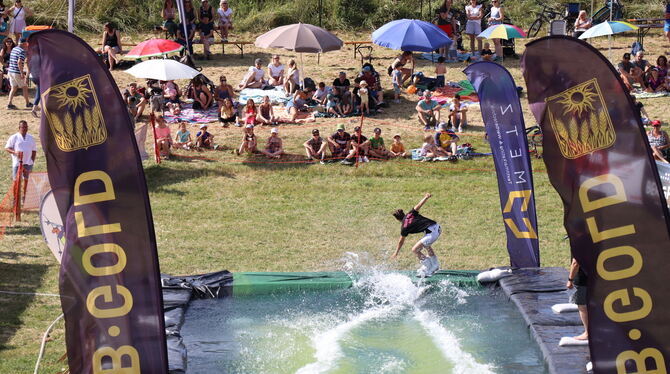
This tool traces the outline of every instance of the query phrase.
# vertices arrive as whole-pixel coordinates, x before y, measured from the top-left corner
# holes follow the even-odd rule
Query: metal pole
[[[73,33],[74,31],[74,16],[75,10],[76,0],[68,0],[69,7],[68,8],[68,22],[67,20],[68,28],[68,32]]]
[[[188,36],[188,29],[186,17],[183,2],[183,0],[177,0],[176,3],[177,3],[178,11],[181,22],[183,26],[183,30],[186,43],[186,52],[189,56],[190,54],[190,42]]]
[[[322,0],[319,0],[318,3],[319,21],[319,27],[323,27],[322,24]]]

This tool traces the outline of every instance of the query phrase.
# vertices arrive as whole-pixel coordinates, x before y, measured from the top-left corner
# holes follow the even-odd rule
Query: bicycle
[[[549,23],[555,19],[559,16],[560,12],[557,11],[551,8],[544,4],[542,10],[538,13],[536,19],[529,28],[527,33],[527,37],[532,38],[537,36],[544,23]]]
[[[525,133],[527,138],[527,142],[529,147],[529,153],[534,153],[536,158],[542,158],[542,154],[539,152],[538,147],[542,147],[543,139],[543,134],[541,129],[539,125],[535,125],[525,129]]]
[[[619,0],[606,0],[604,6],[594,13],[592,17],[592,21],[594,25],[600,23],[605,22],[610,20],[610,8],[613,12],[612,20],[617,20],[623,18],[623,11],[624,7]],[[611,1],[613,1],[611,5],[610,4]]]

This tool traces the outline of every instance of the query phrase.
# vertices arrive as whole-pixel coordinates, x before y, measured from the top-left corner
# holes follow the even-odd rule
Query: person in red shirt
[[[439,263],[432,246],[439,237],[441,233],[441,228],[439,224],[433,220],[425,217],[419,214],[419,210],[432,195],[430,193],[426,193],[422,200],[411,210],[406,215],[402,209],[394,210],[393,215],[397,220],[401,222],[401,235],[395,251],[391,259],[397,258],[407,236],[411,234],[425,232],[424,237],[418,241],[412,248],[412,252],[417,256],[422,266],[417,271],[417,276],[422,277],[431,277],[439,268]],[[428,256],[422,253],[422,248],[427,248]]]

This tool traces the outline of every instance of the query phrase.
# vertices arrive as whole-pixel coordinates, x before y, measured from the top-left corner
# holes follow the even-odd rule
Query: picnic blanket
[[[663,97],[670,96],[670,93],[666,92],[658,92],[652,93],[644,91],[635,91],[631,93],[633,94],[632,95],[639,99],[643,99],[658,98]]]
[[[192,104],[183,104],[181,113],[177,116],[172,115],[169,111],[164,112],[164,118],[167,123],[172,123],[185,122],[195,124],[202,124],[206,123],[217,122],[219,114],[218,107],[216,103],[207,110],[192,110]]]
[[[284,104],[289,101],[290,97],[287,97],[285,90],[281,87],[273,87],[275,88],[265,90],[258,88],[246,88],[240,91],[239,96],[239,100],[240,104],[245,105],[247,101],[251,99],[257,104],[261,104],[264,96],[269,96],[272,104]]]
[[[446,60],[445,63],[459,63],[467,60],[471,57],[471,53],[459,53],[461,52],[457,53],[457,59],[456,61],[452,60]],[[440,54],[438,53],[423,53],[419,55],[419,58],[427,60],[433,62],[437,62],[437,60],[440,56]]]
[[[451,82],[444,87],[439,88],[433,91],[432,96],[433,100],[436,100],[440,105],[445,106],[450,104],[456,94],[461,94],[461,102],[467,106],[478,105],[479,100],[477,94],[469,89],[468,87],[472,87],[468,81],[462,81],[455,84]]]
[[[273,105],[273,109],[274,115],[279,118],[279,122],[290,123],[290,116],[285,106]],[[301,123],[316,122],[315,111],[311,110],[307,112],[298,112],[296,123]]]

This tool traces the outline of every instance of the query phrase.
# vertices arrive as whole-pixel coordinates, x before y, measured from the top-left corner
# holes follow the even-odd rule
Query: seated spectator
[[[208,126],[205,124],[200,125],[200,131],[196,135],[196,147],[200,149],[202,148],[211,149],[215,148],[213,140],[215,136],[207,131]]]
[[[172,80],[166,82],[162,82],[162,86],[164,97],[165,105],[172,115],[180,115],[181,111],[180,91],[178,85]]]
[[[208,0],[202,0],[201,2],[201,6],[198,11],[198,24],[203,23],[203,19],[206,18],[210,21],[213,21],[214,17],[213,13],[213,9]]]
[[[339,90],[337,87],[333,87],[332,91],[327,96],[327,102],[326,106],[327,110],[327,113],[334,115],[336,117],[343,117],[343,113],[341,107],[341,103],[340,105],[341,99]]]
[[[228,127],[228,124],[234,122],[238,126],[238,121],[237,110],[234,106],[230,98],[226,98],[220,107],[219,116],[219,122],[222,122],[224,127]]]
[[[412,74],[413,68],[406,67],[407,64],[411,62],[414,66],[414,59],[413,55],[411,51],[404,51],[401,55],[397,56],[391,64],[389,68],[389,73],[396,69],[400,70],[402,75],[401,82],[401,86],[408,79],[409,79]]]
[[[156,117],[155,133],[156,137],[156,144],[159,149],[161,158],[169,159],[170,153],[170,148],[172,144],[172,139],[170,129],[166,124],[164,118],[162,114],[158,114]]]
[[[417,104],[416,109],[420,123],[424,126],[424,130],[428,131],[429,130],[437,125],[440,121],[440,111],[441,107],[439,103],[432,99],[432,93],[427,90],[424,93],[424,97]]]
[[[351,85],[347,77],[345,72],[339,72],[338,78],[334,80],[332,85],[333,87],[337,87],[341,90],[349,90]]]
[[[261,68],[262,64],[262,59],[256,59],[254,65],[250,67],[247,73],[238,87],[241,90],[248,87],[251,88],[261,88],[267,83],[265,79],[265,71]]]
[[[450,105],[450,111],[449,120],[451,124],[454,131],[462,132],[464,127],[467,126],[467,113],[468,109],[466,105],[461,102],[461,98],[459,94],[456,94]]]
[[[251,153],[257,153],[257,141],[256,137],[254,133],[254,125],[248,123],[245,127],[243,135],[242,143],[239,148],[235,150],[237,155],[243,154],[244,152]]]
[[[457,149],[457,145],[459,138],[454,132],[448,130],[447,125],[443,123],[439,127],[439,131],[435,133],[434,138],[434,145],[438,150],[440,154],[444,154],[448,156],[456,156]]]
[[[348,80],[345,72],[339,72],[338,78],[333,81],[332,87],[337,87],[340,92],[342,109],[345,115],[347,115],[353,112],[353,101],[352,94],[350,89],[351,85],[349,80]]]
[[[651,64],[649,64],[647,60],[644,59],[644,51],[641,50],[636,53],[634,61],[632,62],[633,68],[631,74],[635,81],[641,85],[641,87],[645,87],[644,77],[646,76],[651,68]]]
[[[329,148],[333,158],[344,158],[348,153],[350,147],[351,139],[350,134],[345,131],[345,124],[338,124],[336,132],[327,138]]]
[[[660,55],[657,59],[655,68],[658,70],[659,76],[661,78],[665,80],[668,78],[668,67],[669,69],[667,57],[663,55]]]
[[[427,134],[424,137],[424,142],[421,148],[420,154],[423,158],[422,162],[423,161],[432,161],[438,157],[449,157],[444,150],[440,148],[435,145],[435,140],[433,135]]]
[[[286,104],[287,111],[290,116],[289,122],[294,123],[297,121],[298,112],[307,110],[307,96],[303,90],[297,90],[293,96]]]
[[[481,53],[482,60],[485,61],[492,61],[493,59],[493,53],[490,48],[486,47],[486,44],[489,44],[485,42],[485,46]]]
[[[223,42],[227,42],[227,39],[229,35],[229,31],[233,29],[232,17],[233,11],[229,6],[227,0],[221,0],[219,9],[217,11],[219,18],[219,27],[222,39]]]
[[[275,125],[278,119],[274,114],[272,105],[269,96],[264,96],[262,104],[258,108],[258,112],[256,118],[256,122],[262,125]]]
[[[320,105],[326,105],[328,93],[328,89],[326,87],[324,82],[320,82],[318,85],[318,89],[315,92],[312,98],[315,101]]]
[[[391,146],[391,151],[390,149],[391,154],[395,157],[399,157],[403,158],[407,156],[407,152],[406,151],[404,145],[401,141],[401,135],[399,134],[395,134],[393,138],[393,143]]]
[[[592,26],[592,20],[587,16],[587,12],[584,10],[580,10],[579,14],[574,24],[574,28],[573,37],[578,38]]]
[[[149,104],[152,112],[163,112],[165,105],[163,90],[161,86],[157,80],[149,79],[147,82],[146,92],[144,96]]]
[[[255,125],[256,121],[257,113],[257,109],[255,103],[252,99],[249,99],[246,104],[245,107],[245,118],[244,123],[247,124]]]
[[[107,55],[107,61],[110,71],[113,70],[114,66],[119,62],[121,58],[119,55],[122,50],[122,41],[120,32],[109,22],[104,25],[104,30],[102,36],[101,44],[102,48],[102,53]]]
[[[288,63],[288,69],[285,74],[284,81],[284,89],[287,95],[293,94],[300,86],[300,73],[296,63],[294,59],[290,59]]]
[[[354,165],[356,156],[360,158],[362,162],[369,162],[367,155],[369,150],[370,144],[369,139],[363,135],[360,126],[356,126],[354,129],[354,133],[351,137],[350,143],[351,147],[348,154],[345,158],[341,163],[347,165]]]
[[[203,83],[200,79],[195,78],[192,80],[192,84],[187,97],[194,99],[192,106],[193,110],[205,110],[209,109],[212,105],[214,101],[213,96],[207,85]]]
[[[664,163],[668,163],[663,152],[670,147],[670,139],[667,132],[661,130],[661,121],[652,121],[652,130],[647,131],[647,135],[652,151],[655,160],[660,161]]]
[[[630,61],[631,57],[630,53],[623,53],[622,61],[618,64],[617,69],[619,73],[622,80],[629,91],[633,91],[633,86],[632,86],[635,81],[635,79],[632,74],[634,66],[632,62]]]
[[[366,81],[368,86],[369,93],[369,97],[376,102],[370,102],[370,105],[373,109],[384,105],[383,98],[383,90],[381,86],[381,80],[379,75],[374,69],[373,65],[369,63],[365,63],[363,66],[362,71],[359,75],[359,78]]]
[[[234,89],[233,89],[232,85],[228,84],[226,76],[222,75],[219,78],[219,83],[221,83],[217,87],[215,91],[215,99],[219,107],[222,107],[223,102],[227,99],[231,99],[232,102],[235,97]]]
[[[178,25],[175,21],[177,12],[176,6],[173,0],[165,0],[163,8],[161,11],[161,16],[163,20],[163,25],[157,28],[166,32],[171,36],[176,36],[177,29]]]
[[[268,67],[268,73],[269,79],[268,84],[272,86],[280,86],[284,85],[284,79],[285,67],[280,61],[280,56],[276,54],[272,56],[272,60]]]
[[[188,53],[192,55],[193,53],[193,41],[195,34],[195,28],[194,24],[186,23],[185,26],[183,22],[178,24],[176,35],[176,42],[182,45],[186,48],[188,48]],[[185,32],[185,27],[186,29],[186,35]]]
[[[271,129],[271,136],[268,138],[265,149],[260,151],[269,158],[279,159],[284,152],[282,145],[282,141],[278,134],[278,130],[276,127]]]
[[[176,148],[190,150],[191,145],[192,141],[191,133],[187,130],[185,122],[180,122],[179,129],[176,134],[174,146]]]
[[[148,101],[147,100],[138,88],[136,83],[132,81],[128,86],[123,92],[122,95],[128,107],[129,111],[136,122],[140,117],[141,117],[146,106]]]
[[[381,136],[382,129],[376,127],[373,132],[374,136],[369,139],[370,144],[369,151],[370,157],[381,159],[388,159],[395,156],[385,148],[384,140]]]
[[[636,115],[640,120],[643,125],[648,125],[650,121],[649,119],[649,115],[648,114],[644,108],[644,104],[637,100],[636,96],[631,95],[633,101],[635,113]]]
[[[353,111],[354,106],[353,105],[353,101],[354,99],[352,94],[350,91],[346,90],[339,89],[341,101],[340,102],[341,109],[344,116],[351,114]]]
[[[321,137],[318,129],[312,129],[312,138],[306,141],[303,145],[305,149],[307,158],[310,161],[314,161],[319,160],[321,164],[325,164],[326,148],[328,143]]]
[[[199,34],[201,42],[203,43],[203,47],[205,59],[210,60],[211,56],[210,46],[214,43],[214,32],[215,26],[211,19],[206,15],[202,15],[199,23],[196,28]],[[203,6],[206,2],[206,0],[204,1]]]
[[[661,77],[658,69],[654,67],[649,70],[645,83],[646,87],[645,91],[651,93],[659,92],[668,90],[668,86],[667,86],[665,78]]]

